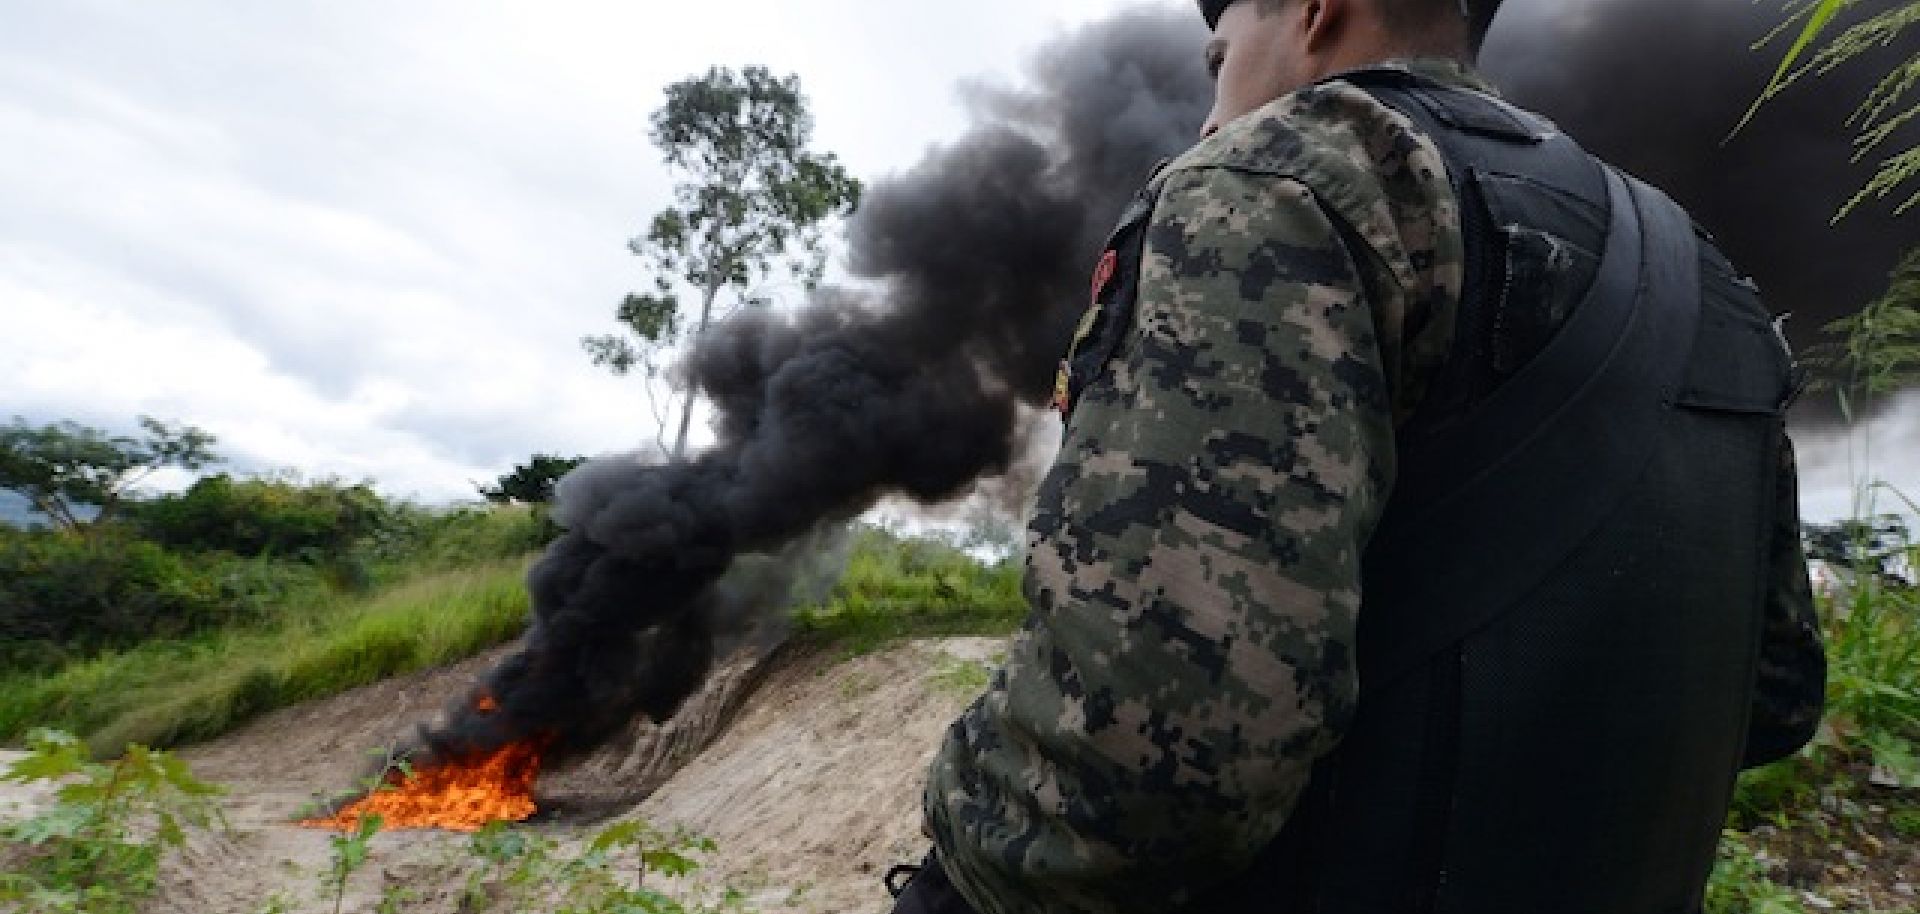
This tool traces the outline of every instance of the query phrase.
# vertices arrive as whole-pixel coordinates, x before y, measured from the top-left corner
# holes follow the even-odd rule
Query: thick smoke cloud
[[[1898,47],[1868,56],[1830,75],[1805,81],[1765,106],[1752,124],[1723,144],[1786,50],[1781,39],[1756,52],[1752,45],[1780,23],[1782,5],[1775,0],[1506,0],[1483,53],[1484,69],[1513,100],[1551,116],[1593,152],[1665,188],[1689,209],[1741,268],[1753,274],[1773,310],[1795,312],[1788,331],[1802,348],[1817,338],[1821,325],[1855,310],[1883,292],[1898,256],[1920,243],[1920,223],[1894,218],[1887,204],[1869,205],[1832,228],[1830,218],[1871,174],[1871,162],[1849,166],[1852,135],[1845,118],[1892,63],[1913,54],[1920,31],[1910,30]],[[1920,142],[1920,124],[1913,124],[1888,149],[1903,149]],[[1890,7],[1894,0],[1865,0],[1856,8],[1863,14]]]
[[[1041,55],[1031,91],[976,91],[974,129],[911,171],[873,186],[848,231],[851,268],[868,286],[822,292],[799,314],[749,313],[705,334],[682,368],[716,408],[717,446],[689,462],[664,465],[602,460],[562,482],[557,517],[566,530],[529,576],[536,618],[521,649],[488,675],[486,711],[476,693],[452,710],[448,724],[423,735],[431,758],[454,757],[521,739],[550,737],[561,756],[591,747],[638,712],[663,720],[695,689],[716,657],[715,640],[752,621],[743,600],[780,611],[766,584],[743,591],[722,581],[737,556],[775,553],[894,494],[932,504],[964,493],[978,479],[1012,467],[1022,438],[1021,410],[1046,402],[1059,356],[1085,298],[1086,269],[1119,210],[1159,157],[1178,152],[1202,119],[1210,91],[1195,56],[1201,29],[1184,9],[1127,14],[1068,37]]]
[[[1068,37],[1040,54],[1029,91],[974,89],[975,127],[906,174],[875,184],[849,229],[850,267],[867,285],[821,293],[799,314],[748,313],[705,335],[683,368],[716,409],[717,446],[689,462],[655,466],[603,460],[563,482],[559,518],[567,530],[531,572],[535,621],[522,647],[484,683],[498,709],[481,712],[477,694],[453,710],[448,724],[423,735],[430,755],[444,758],[531,737],[551,737],[562,755],[589,748],[638,713],[666,719],[704,678],[722,638],[778,604],[779,580],[760,559],[750,589],[720,583],[739,557],[804,553],[796,544],[892,495],[939,503],[1016,464],[1024,411],[1044,403],[1072,323],[1085,303],[1087,268],[1110,224],[1157,159],[1187,146],[1212,94],[1198,59],[1204,30],[1186,4],[1128,13]],[[1510,0],[1486,55],[1487,68],[1519,100],[1548,112],[1595,150],[1671,189],[1763,281],[1775,307],[1802,311],[1801,334],[1868,299],[1911,237],[1873,213],[1829,233],[1826,218],[1863,175],[1842,167],[1848,147],[1830,99],[1858,91],[1860,78],[1833,80],[1784,100],[1729,146],[1719,144],[1765,76],[1768,58],[1746,47],[1772,20],[1772,9],[1743,0]]]

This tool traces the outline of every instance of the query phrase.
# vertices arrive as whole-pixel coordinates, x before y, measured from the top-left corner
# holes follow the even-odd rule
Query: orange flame
[[[531,817],[537,809],[531,793],[548,739],[538,739],[510,744],[490,752],[456,760],[390,778],[388,785],[340,809],[330,817],[302,820],[300,826],[353,831],[368,814],[379,814],[382,830],[430,828],[472,832],[495,820],[520,821]],[[475,707],[483,713],[498,709],[491,696],[481,696]]]

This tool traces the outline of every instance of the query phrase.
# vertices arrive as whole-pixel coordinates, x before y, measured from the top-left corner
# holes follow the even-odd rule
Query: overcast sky
[[[1110,0],[978,0],[968,3],[885,4],[869,0],[736,0],[732,3],[277,0],[273,2],[0,0],[0,422],[16,415],[129,429],[140,413],[208,428],[237,467],[372,479],[385,491],[435,501],[457,498],[535,451],[589,454],[640,447],[655,430],[640,386],[590,367],[577,344],[581,335],[610,331],[612,305],[641,279],[624,243],[668,198],[644,125],[665,84],[716,64],[762,64],[801,76],[818,122],[817,141],[867,180],[906,168],[965,124],[959,84],[1016,81],[1031,50],[1063,29],[1121,6]],[[1845,509],[1844,450],[1826,447],[1810,466],[1821,514]]]
[[[577,339],[611,329],[612,306],[641,279],[624,243],[668,198],[645,126],[667,83],[713,66],[761,63],[799,74],[814,103],[820,147],[837,152],[864,178],[904,169],[965,123],[956,85],[968,79],[1012,80],[1029,50],[1060,30],[1114,6],[1099,0],[990,0],[960,4],[738,0],[732,3],[562,2],[137,2],[0,0],[0,422],[14,414],[128,428],[139,413],[207,427],[239,466],[372,478],[390,492],[444,500],[535,452],[592,453],[637,447],[655,430],[639,386],[589,366]]]

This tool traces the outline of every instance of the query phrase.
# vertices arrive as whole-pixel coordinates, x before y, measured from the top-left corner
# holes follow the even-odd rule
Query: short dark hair
[[[1476,55],[1484,41],[1493,19],[1503,0],[1374,0],[1381,12],[1383,18],[1390,29],[1409,33],[1434,23],[1442,16],[1459,16],[1463,13],[1467,16],[1469,51]],[[1197,0],[1209,27],[1217,26],[1219,18],[1235,0]],[[1253,0],[1266,12],[1277,11],[1290,0]]]
[[[1445,19],[1457,20],[1464,16],[1467,25],[1469,49],[1474,55],[1479,52],[1502,0],[1373,0],[1388,28],[1399,33],[1411,33]]]

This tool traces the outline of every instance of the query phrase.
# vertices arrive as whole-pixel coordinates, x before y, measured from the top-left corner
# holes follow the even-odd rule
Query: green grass
[[[1828,714],[1863,731],[1920,735],[1920,591],[1869,581],[1835,603],[1828,611],[1827,633],[1830,663]]]
[[[365,597],[340,599],[291,612],[266,629],[218,631],[191,639],[156,642],[71,663],[48,675],[12,674],[0,678],[0,740],[16,741],[32,727],[47,726],[82,734],[87,742],[110,756],[129,744],[172,746],[213,737],[260,713],[337,693],[396,675],[461,660],[518,635],[527,621],[528,597],[522,582],[528,559],[511,557],[464,569],[430,574]]]
[[[964,698],[971,698],[983,692],[989,687],[997,662],[992,664],[965,659],[942,653],[928,679],[930,685],[939,692]]]
[[[1881,843],[1901,843],[1920,837],[1920,813],[1904,800],[1920,783],[1920,590],[1863,576],[1860,583],[1820,602],[1829,665],[1827,706],[1823,727],[1814,742],[1792,757],[1741,775],[1709,899],[1708,914],[1806,911],[1798,893],[1780,884],[1789,871],[1823,873],[1846,860],[1847,852],[1872,860]],[[1814,893],[1850,888],[1848,879],[1835,878]],[[1906,788],[1883,786],[1890,779]],[[1843,903],[1843,912],[1860,909]]]
[[[1027,605],[1021,591],[1022,566],[1012,559],[987,566],[953,545],[923,538],[899,538],[875,527],[857,530],[845,572],[824,601],[795,611],[799,629],[813,638],[844,647],[850,654],[863,654],[902,638],[1011,634],[1027,616]]]

